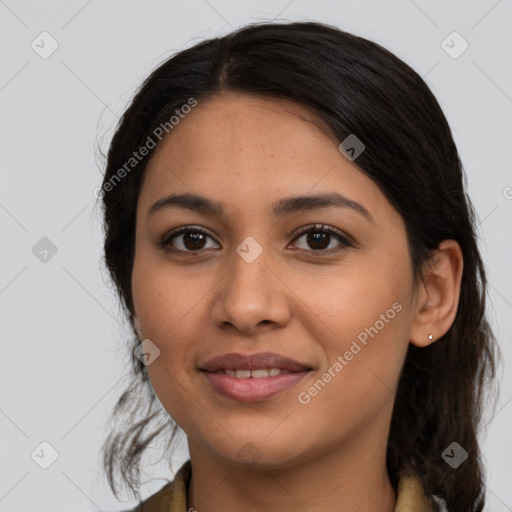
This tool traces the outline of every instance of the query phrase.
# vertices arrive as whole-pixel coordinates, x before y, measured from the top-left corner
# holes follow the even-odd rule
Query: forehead
[[[315,144],[318,150],[325,150],[327,146],[337,145],[336,138],[327,125],[314,114],[303,107],[289,100],[269,98],[237,93],[225,93],[198,102],[197,106],[179,122],[166,137],[156,150],[155,156],[164,153],[175,158],[186,157],[187,162],[192,162],[196,158],[203,158],[207,155],[218,159],[229,156],[230,168],[239,163],[239,159],[258,156],[261,163],[272,157],[284,157],[293,161],[303,156],[304,151],[310,153]],[[181,149],[185,147],[193,151],[186,155]],[[235,151],[242,154],[233,162]]]
[[[375,183],[338,150],[338,141],[326,125],[308,110],[288,100],[270,99],[244,94],[229,94],[198,101],[197,106],[179,122],[157,147],[146,169],[140,202],[146,208],[167,193],[193,193],[216,198],[229,206],[239,204],[256,207],[284,196],[337,191],[358,201],[367,201],[369,211],[383,197]]]

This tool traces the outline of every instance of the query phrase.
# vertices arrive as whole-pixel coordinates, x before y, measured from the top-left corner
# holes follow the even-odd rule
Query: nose
[[[233,330],[248,335],[255,334],[261,331],[270,330],[287,325],[292,317],[290,293],[285,283],[279,278],[277,265],[273,264],[267,250],[263,250],[259,257],[250,263],[235,252],[230,269],[213,290],[214,298],[214,305],[212,309],[213,322],[220,328]]]

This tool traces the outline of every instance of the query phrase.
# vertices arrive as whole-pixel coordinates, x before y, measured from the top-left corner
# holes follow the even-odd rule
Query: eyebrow
[[[340,207],[353,209],[375,224],[375,222],[369,211],[361,204],[338,193],[331,193],[327,194],[320,194],[289,197],[281,199],[274,203],[272,209],[273,217],[280,218],[295,213],[331,207]],[[187,193],[182,194],[172,194],[160,199],[149,208],[147,215],[148,217],[161,210],[171,208],[178,208],[191,210],[199,213],[219,216],[223,217],[225,213],[221,203],[203,196]]]

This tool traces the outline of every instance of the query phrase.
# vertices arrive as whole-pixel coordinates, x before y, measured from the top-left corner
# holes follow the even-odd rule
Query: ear
[[[414,345],[420,347],[425,347],[439,339],[449,330],[453,323],[457,312],[460,293],[460,289],[463,267],[463,258],[460,246],[455,240],[443,240],[424,272],[424,280],[418,285],[416,309],[408,340]],[[432,333],[432,341],[428,338]]]

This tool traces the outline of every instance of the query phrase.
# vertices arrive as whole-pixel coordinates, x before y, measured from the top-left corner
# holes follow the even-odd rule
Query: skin
[[[193,470],[187,505],[203,512],[233,510],[300,511],[351,510],[392,512],[397,497],[386,470],[385,453],[396,387],[409,342],[424,347],[442,336],[452,324],[457,311],[463,260],[458,243],[446,239],[425,274],[425,282],[414,286],[404,221],[371,179],[337,149],[338,143],[311,113],[288,101],[226,92],[199,103],[156,148],[147,168],[137,207],[135,256],[132,283],[136,319],[142,339],[150,339],[162,352],[147,368],[159,401],[187,435]],[[198,371],[199,364],[226,352],[252,353],[269,350],[308,364],[314,369],[297,385],[264,401],[242,403],[217,394]],[[337,192],[365,206],[374,221],[350,208],[331,207],[294,213],[278,219],[271,214],[272,203],[284,197]],[[308,390],[350,347],[357,335],[374,324],[398,301],[402,307],[308,404],[298,402],[298,393]],[[226,211],[223,217],[177,208],[162,209],[148,216],[148,210],[156,201],[172,193],[194,193],[219,201]],[[351,248],[332,236],[327,247],[340,250],[323,256],[297,229],[319,223],[336,228],[355,243]],[[208,232],[200,252],[188,249],[182,234],[173,239],[174,253],[158,245],[169,231],[188,224]],[[236,247],[249,235],[262,247],[261,255],[250,264],[237,254]],[[243,462],[239,450],[252,450],[253,462]]]

